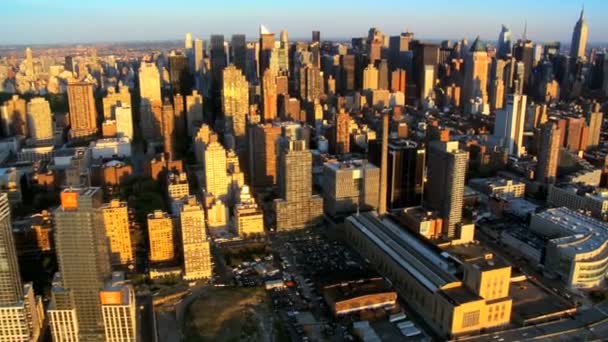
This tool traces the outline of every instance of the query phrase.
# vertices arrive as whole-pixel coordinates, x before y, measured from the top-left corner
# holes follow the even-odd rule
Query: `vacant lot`
[[[191,304],[186,313],[184,332],[186,341],[271,341],[279,339],[282,334],[280,327],[269,306],[264,288],[212,288]]]

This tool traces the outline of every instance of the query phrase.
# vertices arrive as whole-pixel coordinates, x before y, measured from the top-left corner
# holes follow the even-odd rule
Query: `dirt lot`
[[[274,316],[268,302],[268,298],[263,288],[234,288],[213,288],[191,304],[186,313],[184,332],[186,341],[263,341],[282,340],[283,331],[278,321]]]

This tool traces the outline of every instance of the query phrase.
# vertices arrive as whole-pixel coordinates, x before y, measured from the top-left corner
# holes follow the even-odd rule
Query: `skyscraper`
[[[341,76],[340,92],[343,94],[347,92],[353,91],[355,88],[355,56],[348,54],[340,56]]]
[[[37,143],[52,143],[54,136],[52,117],[50,106],[48,101],[41,97],[37,97],[31,99],[27,104],[27,123],[30,138],[34,140]]]
[[[565,145],[564,146],[572,152],[577,153],[580,151],[585,151],[587,148],[589,132],[589,129],[583,117],[569,117],[567,120],[567,125]]]
[[[40,299],[35,297],[32,284],[22,285],[20,275],[10,216],[10,208],[7,193],[0,193],[0,262],[2,266],[0,270],[0,341],[37,341],[40,333],[41,323],[45,320],[37,314],[42,305]]]
[[[83,82],[72,80],[69,81],[67,86],[69,110],[70,128],[70,137],[74,139],[91,137],[97,133],[97,113],[95,104],[95,100],[93,92],[93,84],[88,82]]]
[[[478,37],[473,43],[469,53],[465,59],[465,77],[463,87],[462,98],[461,103],[467,106],[473,101],[478,98],[481,98],[484,108],[481,113],[489,114],[487,86],[487,81],[490,59],[487,53],[485,43],[484,45]]]
[[[346,112],[344,108],[341,108],[336,116],[334,131],[334,152],[337,154],[344,154],[350,152],[350,127],[351,119],[350,114]]]
[[[541,182],[550,183],[554,183],[557,175],[557,171],[560,145],[560,138],[562,131],[555,122],[549,121],[541,125],[538,158],[538,164],[536,172],[536,180]]]
[[[246,120],[246,116],[249,112],[249,85],[242,71],[237,68],[233,65],[230,65],[224,69],[223,74],[222,105],[222,110],[225,118],[226,132],[232,133],[237,141],[237,146],[242,146],[245,135]]]
[[[234,208],[234,226],[235,232],[238,236],[245,237],[254,234],[264,234],[264,217],[263,210],[259,208],[254,199],[251,195],[248,186],[242,186],[240,193],[240,197],[238,202]]]
[[[154,212],[147,215],[148,236],[149,242],[149,261],[152,263],[166,262],[174,260],[175,256],[173,220],[168,214],[160,210],[155,210]]]
[[[4,135],[8,136],[19,135],[25,136],[27,133],[26,104],[25,100],[20,98],[19,95],[14,95],[0,107],[0,113],[2,121],[2,127]]]
[[[251,184],[254,188],[268,188],[277,184],[277,167],[276,162],[277,158],[276,149],[276,142],[281,134],[281,127],[269,123],[253,125],[249,127],[249,177]]]
[[[378,63],[378,89],[388,90],[389,88],[389,72],[388,63],[386,59],[381,59]]]
[[[187,94],[191,93],[193,86],[192,76],[189,69],[188,60],[185,55],[177,54],[173,54],[168,57],[170,82],[173,95],[174,94]]]
[[[134,262],[134,257],[131,243],[130,232],[129,214],[127,204],[118,200],[114,200],[105,204],[100,207],[103,222],[110,247],[110,260],[113,265],[126,265]]]
[[[388,113],[382,113],[382,138],[380,152],[380,158],[379,162],[380,166],[379,197],[378,202],[378,213],[382,215],[386,213],[387,207],[388,165],[388,143],[390,132],[389,118]]]
[[[192,64],[193,64],[194,68],[194,72],[198,75],[203,71],[204,49],[204,44],[203,40],[196,38],[194,42],[192,57],[194,60]]]
[[[182,201],[180,212],[181,240],[183,253],[183,268],[184,279],[189,280],[197,280],[211,277],[212,273],[212,269],[210,249],[210,245],[207,239],[205,229],[205,218],[203,209],[194,196],[189,196]]]
[[[56,230],[55,237],[57,256],[62,279],[62,285],[71,300],[76,316],[80,340],[104,340],[104,327],[99,292],[104,286],[104,282],[110,277],[110,265],[109,250],[100,210],[102,193],[100,188],[92,188],[65,189],[61,194],[61,205],[54,212]]]
[[[243,34],[236,34],[231,37],[232,60],[231,62],[242,72],[245,73],[246,71],[246,59],[247,51],[246,36]]]
[[[579,59],[585,59],[585,55],[588,35],[588,28],[584,18],[584,7],[580,13],[579,19],[575,25],[573,31],[571,46],[570,55],[572,61],[574,62]]]
[[[164,151],[169,160],[174,159],[176,155],[175,142],[175,132],[174,111],[173,106],[166,97],[162,106],[162,114],[161,129],[163,141],[163,145]]]
[[[120,342],[131,341],[135,342],[137,339],[137,317],[135,293],[133,286],[125,281],[125,275],[121,272],[113,272],[110,280],[108,280],[104,288],[100,293],[103,320],[105,332],[105,342]]]
[[[468,160],[468,152],[460,149],[457,141],[446,142],[436,141],[432,141],[429,145],[428,153],[427,184],[425,194],[425,203],[431,208],[438,211],[443,221],[442,233],[443,237],[452,238],[456,237],[456,227],[461,221],[462,215],[465,178]]]
[[[406,71],[402,69],[397,69],[391,72],[391,92],[400,92],[404,94],[405,96],[406,92]]]
[[[33,76],[34,74],[34,67],[33,60],[32,51],[28,46],[25,51],[26,58],[25,61],[25,70],[26,76]]]
[[[115,108],[116,133],[118,137],[126,137],[132,140],[134,136],[133,125],[132,110],[130,105],[125,104],[121,104]]]
[[[270,69],[266,69],[263,74],[262,88],[263,112],[263,117],[265,121],[269,121],[274,120],[277,116],[277,85],[276,78],[273,74]]]
[[[503,143],[510,155],[521,156],[525,151],[523,144],[523,136],[525,120],[527,95],[512,94],[507,97],[506,106],[505,108],[496,112],[495,126],[494,129],[494,136],[503,140]]]
[[[501,31],[498,38],[497,45],[497,58],[505,58],[511,54],[512,44],[511,40],[512,38],[512,34],[510,30],[506,25],[502,25]]]
[[[223,146],[217,141],[211,141],[206,146],[204,154],[205,187],[207,193],[223,201],[226,201],[226,197],[228,193],[228,186],[229,184],[227,176],[226,152]]]
[[[430,94],[435,84],[435,80],[438,76],[439,46],[435,44],[423,43],[417,40],[412,43],[413,53],[413,77],[409,78],[413,84],[415,84],[418,91],[417,98],[422,99],[426,99]]]
[[[374,65],[373,64],[369,64],[363,71],[363,87],[362,85],[363,90],[374,90],[378,89],[378,69],[374,67]]]
[[[320,98],[323,94],[323,80],[322,73],[319,68],[312,64],[308,64],[301,68],[300,67],[299,83],[300,97],[303,101],[307,101],[313,104],[315,100]]]
[[[601,111],[601,107],[599,103],[593,103],[589,111],[587,112],[586,117],[587,124],[589,128],[589,135],[587,147],[589,149],[598,147],[601,140],[601,135],[603,119],[603,114]]]
[[[409,32],[404,32],[397,36],[391,36],[389,39],[389,46],[388,59],[390,70],[392,71],[399,68],[405,68],[406,64],[405,55],[404,53],[409,50],[410,43],[413,38],[413,33]]]
[[[298,229],[313,226],[321,222],[323,213],[323,198],[317,195],[313,195],[312,188],[312,153],[308,149],[304,140],[289,140],[286,147],[280,152],[278,160],[279,180],[279,194],[280,198],[274,200],[273,205],[276,217],[276,227],[277,231],[281,231]]]
[[[184,46],[186,51],[191,50],[193,45],[192,34],[189,32],[188,31],[185,35],[185,44]]]
[[[142,107],[145,102],[148,106],[152,101],[162,101],[161,92],[160,74],[157,66],[153,63],[142,63],[140,66],[138,74],[139,74],[139,82],[140,96],[142,100]]]
[[[259,43],[260,47],[259,54],[259,72],[262,73],[271,66],[271,58],[274,48],[275,48],[274,33],[270,32],[264,25],[260,25],[260,36]]]
[[[192,136],[196,134],[196,128],[202,124],[204,120],[203,113],[203,97],[197,92],[199,91],[194,90],[191,95],[186,95],[186,125],[188,136]]]

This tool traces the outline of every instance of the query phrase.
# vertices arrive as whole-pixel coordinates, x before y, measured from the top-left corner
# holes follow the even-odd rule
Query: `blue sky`
[[[309,38],[311,30],[318,29],[325,38],[340,38],[365,35],[369,27],[375,26],[388,34],[395,34],[408,28],[421,38],[434,39],[446,39],[473,38],[477,35],[489,40],[496,39],[502,23],[512,28],[515,38],[520,37],[526,18],[528,22],[528,37],[540,41],[570,41],[573,26],[578,18],[582,2],[569,0],[354,0],[347,1],[292,0],[110,0],[4,0],[0,6],[0,44],[30,44],[47,43],[182,39],[186,31],[206,40],[211,33],[222,33],[228,36],[234,33],[246,33],[249,38],[257,36],[259,24],[264,24],[276,33],[285,27],[292,38]],[[608,0],[586,0],[585,15],[589,28],[589,42],[608,42]]]

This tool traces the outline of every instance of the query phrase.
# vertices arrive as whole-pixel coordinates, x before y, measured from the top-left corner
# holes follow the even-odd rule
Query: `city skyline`
[[[456,4],[445,0],[425,2],[382,0],[369,4],[358,2],[333,2],[329,4],[314,0],[305,8],[296,7],[292,4],[270,0],[261,5],[238,0],[228,5],[222,4],[198,3],[187,0],[172,1],[171,6],[162,6],[162,2],[155,0],[145,2],[137,0],[125,5],[116,0],[98,1],[77,4],[52,2],[47,0],[18,0],[4,6],[5,18],[0,24],[0,29],[7,34],[0,38],[0,45],[27,44],[32,45],[86,43],[177,40],[183,38],[184,32],[192,32],[193,36],[208,39],[212,33],[221,33],[228,37],[233,34],[244,33],[251,39],[258,36],[259,25],[264,24],[276,33],[283,29],[288,29],[291,39],[309,39],[311,30],[320,30],[322,39],[343,39],[367,35],[363,27],[377,27],[392,35],[408,29],[423,39],[473,39],[479,35],[482,40],[495,41],[502,24],[509,26],[515,39],[521,37],[527,21],[528,37],[535,41],[552,41],[569,42],[571,32],[583,2],[556,3],[546,0],[529,3],[519,0],[482,6],[475,0],[462,1]],[[608,12],[608,3],[597,0],[585,2],[585,17],[590,26],[589,43],[606,43],[601,33],[608,31],[608,23],[602,20],[601,14]],[[447,20],[449,25],[437,25],[437,20]],[[340,25],[336,25],[335,13],[340,13]],[[30,25],[33,19],[38,25]]]

